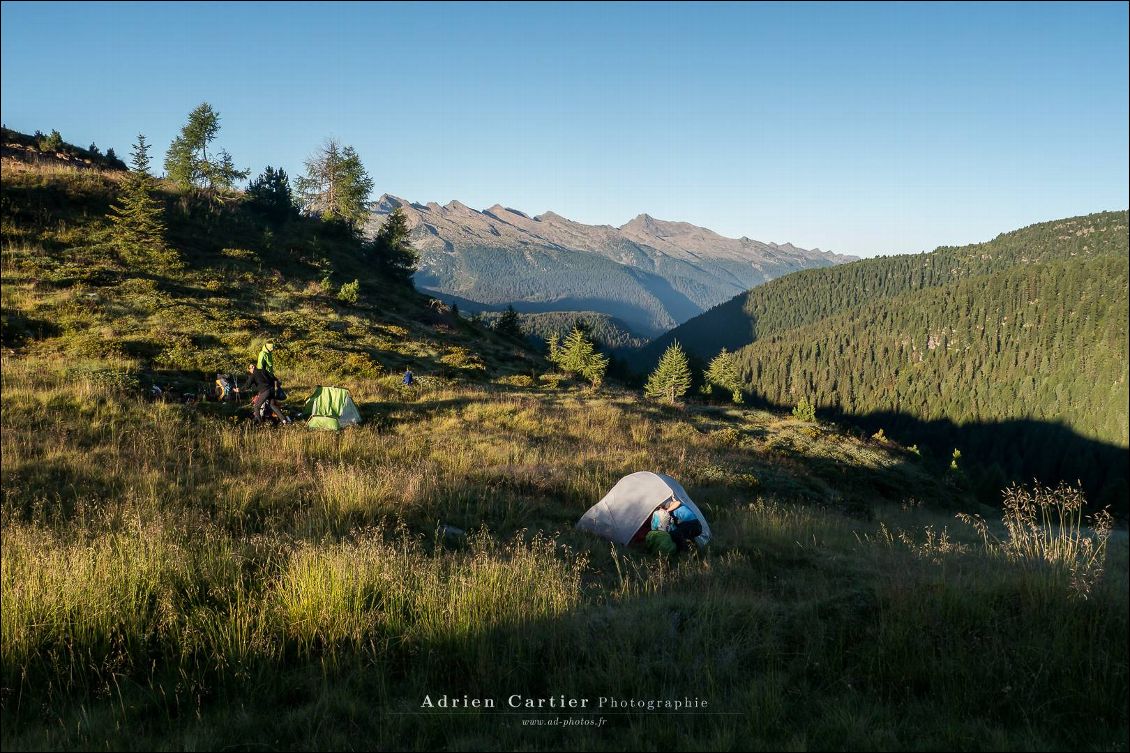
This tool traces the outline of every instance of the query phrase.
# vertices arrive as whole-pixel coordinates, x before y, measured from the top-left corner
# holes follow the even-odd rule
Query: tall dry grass
[[[998,747],[1078,745],[1116,749],[1127,724],[1126,546],[1106,543],[1086,600],[1076,598],[1071,582],[1012,565],[977,537],[947,531],[951,548],[938,545],[945,518],[927,509],[893,507],[878,521],[846,516],[824,489],[856,466],[852,439],[798,435],[794,423],[756,412],[664,413],[627,396],[522,391],[457,384],[407,400],[362,402],[367,425],[337,435],[298,427],[259,432],[215,409],[145,403],[113,380],[72,381],[59,363],[6,358],[3,374],[0,660],[6,747],[346,747],[419,748],[616,747],[646,730],[658,747],[678,747],[688,734],[705,747],[900,747],[922,741],[964,749],[986,740]],[[571,524],[621,476],[644,467],[679,477],[710,517],[716,540],[710,551],[668,562],[576,534]],[[614,737],[582,731],[570,738],[534,737],[491,716],[417,716],[421,697],[441,694],[704,697],[727,716],[620,716]],[[859,466],[900,474],[894,462],[860,443]],[[900,525],[913,547],[882,538]],[[441,535],[441,524],[468,529],[467,537]],[[91,369],[127,370],[125,363],[99,361]]]

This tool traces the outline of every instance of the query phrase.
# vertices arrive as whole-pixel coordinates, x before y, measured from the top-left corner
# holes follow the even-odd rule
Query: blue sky
[[[218,145],[256,173],[269,163],[299,173],[304,159],[330,134],[358,149],[380,192],[423,202],[456,199],[479,209],[498,202],[534,214],[549,210],[587,223],[620,225],[640,213],[704,225],[722,233],[870,256],[982,240],[1033,222],[1128,206],[1128,4],[456,4],[127,4],[7,3],[2,4],[2,120],[20,131],[58,129],[67,141],[127,152],[138,131],[154,143],[158,163],[192,107],[207,100],[222,116]]]

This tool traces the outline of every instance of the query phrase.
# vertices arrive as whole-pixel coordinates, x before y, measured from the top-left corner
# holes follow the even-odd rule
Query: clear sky
[[[2,118],[5,125],[24,132],[58,130],[68,142],[112,147],[125,157],[138,131],[155,144],[156,165],[192,108],[206,100],[222,115],[218,145],[256,173],[269,164],[299,173],[304,159],[330,134],[356,147],[381,192],[421,202],[459,200],[477,209],[500,203],[534,214],[549,210],[586,223],[621,225],[640,213],[704,225],[721,233],[869,256],[984,240],[1030,223],[1128,206],[1128,4],[625,4],[33,3],[2,4]]]

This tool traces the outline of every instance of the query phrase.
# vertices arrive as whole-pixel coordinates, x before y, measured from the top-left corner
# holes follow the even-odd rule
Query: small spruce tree
[[[649,377],[645,386],[645,397],[673,404],[683,397],[691,387],[692,378],[687,356],[677,341],[672,343],[664,353],[655,369]]]
[[[560,358],[560,335],[556,332],[552,332],[546,340],[547,350],[547,360],[552,363],[557,364]]]
[[[497,333],[516,339],[520,339],[524,337],[524,333],[521,327],[520,317],[512,305],[508,305],[507,309],[497,321],[494,328]]]
[[[121,196],[111,208],[109,218],[111,222],[111,240],[124,259],[130,262],[162,268],[176,267],[179,263],[176,253],[165,244],[164,205],[152,196],[156,189],[156,180],[149,171],[150,159],[148,153],[149,147],[143,135],[139,135],[132,153],[132,168],[126,178]]]
[[[408,217],[403,210],[398,206],[386,218],[377,232],[371,244],[372,251],[379,266],[385,274],[395,280],[407,283],[416,269],[419,258],[409,239]]]
[[[556,358],[550,358],[567,374],[580,376],[589,381],[594,388],[601,386],[608,364],[608,357],[597,352],[593,343],[586,335],[582,328],[575,326],[563,343],[557,349]]]
[[[806,397],[802,397],[792,411],[793,416],[800,420],[808,422],[815,422],[816,419],[815,408],[812,404]]]
[[[731,392],[733,402],[737,404],[742,403],[742,385],[737,363],[734,354],[723,348],[720,352],[710,363],[704,374],[704,380],[707,386],[716,385]]]

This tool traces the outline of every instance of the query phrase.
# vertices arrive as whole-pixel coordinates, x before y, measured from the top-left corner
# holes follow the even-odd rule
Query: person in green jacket
[[[275,372],[273,358],[273,353],[275,346],[273,340],[268,340],[262,347],[258,355],[257,368],[264,370],[270,375],[272,379],[277,379]]]

